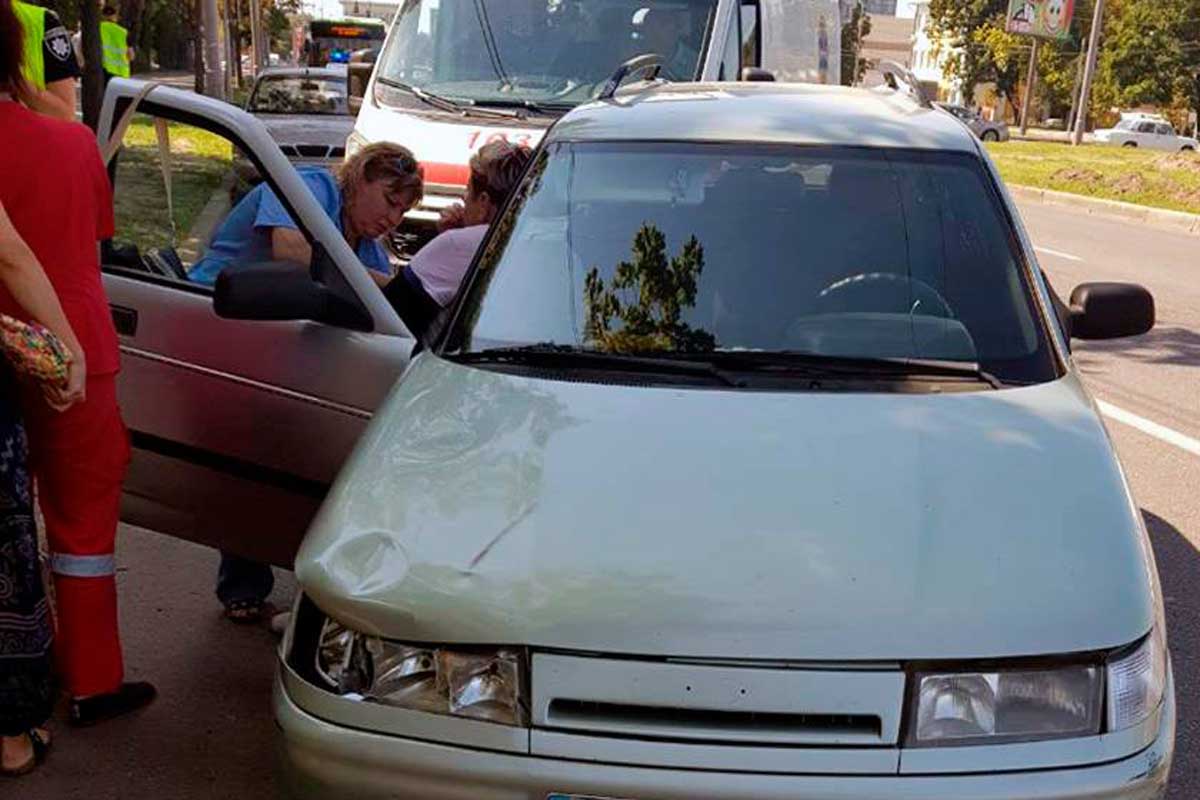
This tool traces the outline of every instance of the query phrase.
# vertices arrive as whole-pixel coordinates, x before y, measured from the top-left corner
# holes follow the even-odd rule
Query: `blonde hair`
[[[384,180],[390,184],[391,191],[411,193],[416,203],[423,197],[423,171],[410,150],[400,145],[388,142],[378,142],[366,146],[357,151],[336,168],[335,176],[344,198],[352,197],[365,182]]]

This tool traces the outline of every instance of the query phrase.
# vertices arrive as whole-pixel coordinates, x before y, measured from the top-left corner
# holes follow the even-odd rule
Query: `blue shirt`
[[[195,264],[188,274],[190,281],[208,285],[214,284],[219,273],[227,267],[239,267],[273,260],[271,237],[271,228],[298,229],[296,223],[267,183],[263,182],[248,193],[231,211],[216,232],[203,258]],[[336,181],[327,169],[316,167],[300,167],[297,171],[311,193],[342,234],[342,196]],[[392,273],[387,253],[378,241],[364,238],[359,241],[356,254],[367,268],[387,274]]]

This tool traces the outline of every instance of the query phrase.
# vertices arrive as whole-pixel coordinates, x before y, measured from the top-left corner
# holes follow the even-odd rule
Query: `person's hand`
[[[453,229],[461,228],[465,226],[465,206],[462,204],[456,204],[442,209],[437,226],[438,232],[440,233]]]
[[[43,383],[42,389],[44,398],[53,410],[61,413],[77,403],[83,402],[86,398],[86,382],[87,370],[84,358],[78,355],[73,358],[69,367],[66,381],[58,384]]]

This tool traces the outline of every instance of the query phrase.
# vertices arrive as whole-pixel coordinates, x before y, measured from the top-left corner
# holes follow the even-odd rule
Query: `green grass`
[[[143,252],[150,247],[163,247],[171,244],[171,231],[154,127],[149,117],[137,116],[129,127],[120,153],[114,188],[117,243],[136,244]],[[174,218],[180,243],[185,240],[197,217],[231,168],[232,148],[230,142],[218,136],[190,126],[170,123],[169,130]]]
[[[1155,207],[1200,214],[1200,157],[1193,153],[1171,153],[1089,144],[1078,148],[1058,143],[1013,141],[987,145],[1004,178],[1009,183]]]

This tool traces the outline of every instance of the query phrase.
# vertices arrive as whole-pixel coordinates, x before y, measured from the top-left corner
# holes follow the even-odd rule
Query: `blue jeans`
[[[273,572],[270,565],[247,560],[222,551],[217,579],[216,594],[222,604],[227,605],[234,603],[264,603],[271,592],[274,584]]]

